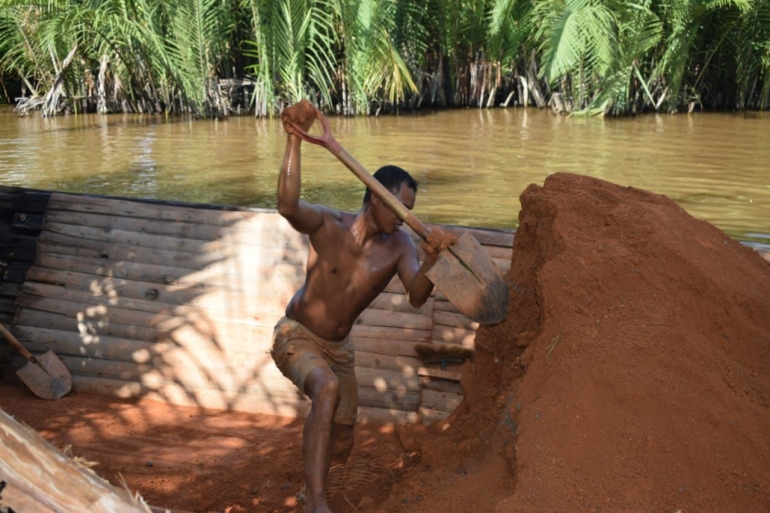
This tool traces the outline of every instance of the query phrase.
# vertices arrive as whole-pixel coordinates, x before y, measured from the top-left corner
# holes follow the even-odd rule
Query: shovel
[[[466,232],[459,238],[457,243],[440,252],[438,259],[426,275],[458,310],[472,320],[484,324],[495,324],[500,322],[507,316],[509,303],[508,287],[501,273],[488,254],[473,236]],[[319,136],[310,135],[293,123],[288,121],[300,137],[305,141],[325,147],[347,167],[405,223],[419,236],[424,240],[428,240],[429,230],[391,192],[378,181],[334,139],[328,122],[321,112],[311,106],[323,127],[323,134]],[[311,105],[304,99],[296,108],[306,109]]]
[[[5,337],[29,362],[16,372],[19,377],[35,395],[41,398],[51,400],[58,399],[67,394],[71,389],[72,379],[68,370],[51,349],[37,358],[25,349],[22,345],[4,325],[0,323],[0,331]]]

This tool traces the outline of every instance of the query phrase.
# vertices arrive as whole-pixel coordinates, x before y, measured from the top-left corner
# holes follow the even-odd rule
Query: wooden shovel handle
[[[0,323],[0,331],[4,336],[27,360],[31,361],[35,360],[34,356],[19,342],[15,337],[4,325]]]
[[[332,135],[330,126],[324,115],[315,108],[316,116],[321,122],[324,131],[320,137],[309,134],[298,127],[294,123],[290,123],[294,133],[304,141],[325,147],[347,167],[381,200],[405,223],[418,235],[424,240],[428,239],[429,231],[403,203],[367,171],[363,166],[340,145]]]

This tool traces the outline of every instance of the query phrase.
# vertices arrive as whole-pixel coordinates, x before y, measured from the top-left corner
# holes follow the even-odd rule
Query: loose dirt
[[[479,329],[474,360],[464,365],[463,382],[466,398],[451,418],[430,426],[385,427],[359,424],[353,460],[386,471],[379,480],[333,500],[337,511],[483,512],[534,511],[762,511],[770,505],[770,264],[711,225],[694,219],[666,197],[577,175],[556,174],[524,191],[509,278],[512,302],[510,314],[502,324]],[[33,427],[60,449],[71,444],[75,454],[98,463],[97,472],[116,484],[118,473],[151,504],[192,511],[300,511],[296,498],[302,487],[301,420],[174,407],[147,400],[129,402],[75,392],[55,402],[41,402],[16,383],[0,383],[0,407]]]

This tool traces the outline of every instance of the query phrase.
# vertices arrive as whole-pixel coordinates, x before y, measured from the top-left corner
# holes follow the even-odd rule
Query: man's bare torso
[[[287,316],[301,323],[319,336],[331,340],[341,340],[348,334],[359,315],[385,288],[398,270],[399,260],[409,251],[416,251],[409,234],[400,230],[390,234],[380,233],[358,244],[351,230],[357,214],[343,213],[323,207],[324,222],[321,227],[310,235],[310,246],[305,284],[293,297],[286,310]]]

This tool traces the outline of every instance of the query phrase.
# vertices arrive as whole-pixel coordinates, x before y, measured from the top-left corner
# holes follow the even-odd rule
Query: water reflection
[[[739,114],[651,115],[630,119],[595,120],[557,116],[545,111],[521,108],[485,110],[473,109],[376,118],[331,118],[333,132],[353,156],[372,172],[385,163],[401,164],[422,182],[415,211],[424,221],[506,228],[516,227],[519,207],[518,197],[530,183],[541,183],[548,174],[565,171],[584,174],[668,195],[696,217],[709,221],[739,239],[768,243],[754,234],[770,233],[770,144],[770,116],[760,114],[748,117]],[[56,119],[20,118],[7,111],[0,113],[0,183],[57,190],[265,207],[274,207],[274,193],[285,137],[278,121],[238,117],[225,121],[198,121],[142,115],[82,115]],[[364,187],[325,150],[307,145],[303,151],[304,199],[330,204],[340,209],[357,210]]]

